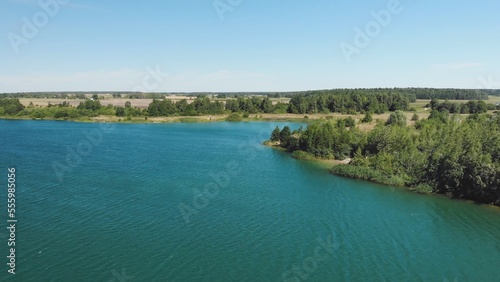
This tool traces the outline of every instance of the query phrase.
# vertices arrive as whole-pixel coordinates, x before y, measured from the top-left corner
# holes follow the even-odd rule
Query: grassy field
[[[244,121],[284,121],[309,123],[318,120],[336,119],[340,118],[353,117],[361,130],[368,131],[374,128],[376,124],[386,122],[391,113],[387,112],[383,114],[373,114],[373,121],[370,123],[361,123],[360,121],[364,116],[364,114],[350,115],[344,115],[339,113],[321,114],[309,114],[305,115],[299,114],[252,114]],[[224,121],[228,115],[205,115],[207,116],[185,117],[180,116],[166,117],[134,117],[130,118],[111,116],[100,116],[92,118],[85,118],[77,121],[113,122],[150,123],[191,122],[209,122]],[[100,95],[102,105],[124,106],[126,101],[130,101],[132,106],[141,109],[147,108],[153,99],[137,99],[115,98],[110,95]],[[50,103],[55,105],[66,102],[75,107],[84,100],[80,99],[47,99],[21,98],[20,101],[23,105],[27,106],[31,103],[37,107],[45,107]],[[405,112],[409,126],[415,123],[411,120],[412,116],[417,113],[420,119],[428,118],[431,110],[425,107],[431,100],[418,100],[409,106],[415,108],[415,112]],[[170,99],[174,102],[185,99],[190,103],[197,97],[191,96],[166,96],[166,99]],[[280,102],[285,103],[289,103],[289,98],[271,98],[274,104]],[[485,102],[494,104],[500,101],[500,97],[496,96],[490,96],[490,99]],[[450,100],[450,102],[465,103],[468,101],[462,100]],[[220,99],[209,97],[213,100],[224,102],[229,99]]]
[[[100,98],[101,105],[106,106],[110,104],[114,106],[124,106],[126,101],[130,101],[132,107],[143,109],[147,108],[152,101],[152,99],[137,99],[119,98],[115,98],[110,95],[100,95],[101,99]],[[30,105],[30,103],[37,107],[46,107],[49,103],[54,105],[56,104],[60,104],[67,101],[70,105],[75,107],[79,105],[79,103],[85,101],[81,99],[53,99],[41,98],[42,99],[35,98],[21,98],[20,101],[26,107]],[[192,96],[166,96],[165,98],[175,103],[176,102],[185,99],[187,100],[188,104],[194,101],[196,97]],[[270,98],[273,104],[280,102],[284,103],[288,103],[290,99],[288,98]],[[212,101],[219,101],[224,102],[230,99],[226,99],[211,98]]]

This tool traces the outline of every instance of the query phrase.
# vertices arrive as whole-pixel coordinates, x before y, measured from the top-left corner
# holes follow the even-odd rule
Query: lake
[[[500,276],[500,209],[434,196],[419,195],[401,189],[333,176],[320,164],[295,160],[287,153],[261,145],[277,124],[281,127],[287,123],[258,123],[101,124],[52,121],[0,121],[0,182],[3,188],[0,194],[0,211],[2,230],[0,235],[1,281],[497,281]],[[8,273],[7,174],[9,167],[16,168],[16,275]],[[293,130],[301,125],[290,123]]]

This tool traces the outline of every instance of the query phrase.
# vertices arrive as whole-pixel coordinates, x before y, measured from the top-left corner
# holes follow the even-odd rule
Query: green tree
[[[390,115],[386,123],[386,125],[391,125],[406,126],[406,116],[403,111],[398,110],[396,111]]]
[[[346,118],[345,119],[345,127],[351,127],[349,128],[355,127],[356,123],[354,119],[352,117],[348,117]]]
[[[186,99],[182,99],[182,100],[176,102],[175,105],[180,113],[184,113],[186,110],[188,103]]]
[[[126,101],[125,104],[125,108],[127,108],[127,109],[131,108],[131,102],[130,101]]]
[[[367,111],[364,117],[361,121],[363,123],[368,123],[372,122],[373,118],[372,119],[372,115],[370,111]]]
[[[125,108],[121,107],[117,107],[116,110],[116,116],[123,117],[125,116]]]
[[[280,131],[279,140],[282,147],[287,148],[289,145],[291,135],[291,131],[289,127],[290,126],[285,126],[281,132]]]
[[[281,131],[279,127],[277,125],[276,127],[271,134],[271,136],[270,141],[271,141],[275,142],[280,140],[280,135]]]

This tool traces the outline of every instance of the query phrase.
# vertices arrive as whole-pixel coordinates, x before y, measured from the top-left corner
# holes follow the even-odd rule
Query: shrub
[[[371,112],[366,112],[365,116],[364,117],[361,121],[363,123],[368,123],[372,122],[373,119],[372,116]]]
[[[386,123],[386,125],[393,125],[406,126],[406,117],[404,113],[404,112],[398,110],[396,111],[390,115]]]
[[[242,117],[239,113],[232,113],[226,118],[226,122],[227,121],[233,122],[242,121],[243,118]]]
[[[299,160],[314,160],[316,159],[314,155],[306,152],[305,151],[297,150],[292,153],[292,157]]]

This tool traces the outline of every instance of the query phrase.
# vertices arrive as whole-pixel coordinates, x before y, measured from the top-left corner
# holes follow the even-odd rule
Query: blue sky
[[[1,0],[3,8],[0,12],[0,92],[47,91],[129,91],[142,88],[152,92],[231,91],[283,91],[340,88],[385,87],[415,87],[500,88],[500,0],[431,1],[417,0],[309,0],[267,1],[235,0],[146,0],[142,1],[118,0]],[[377,21],[372,12],[386,16]],[[50,3],[51,9],[44,9],[40,3]],[[365,42],[354,39],[361,36],[370,40]],[[357,51],[349,55],[344,46]]]

